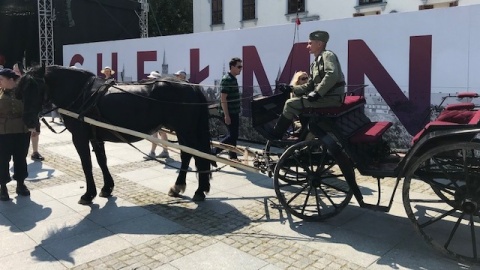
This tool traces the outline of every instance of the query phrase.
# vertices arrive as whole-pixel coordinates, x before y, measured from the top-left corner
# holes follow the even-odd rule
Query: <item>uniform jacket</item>
[[[338,101],[340,96],[340,101],[343,101],[343,97],[345,92],[345,82],[344,75],[337,57],[332,51],[325,50],[312,62],[310,69],[310,76],[308,82],[302,85],[293,87],[293,91],[296,96],[299,96],[307,94],[312,91],[318,92],[324,101],[327,99],[332,98],[332,100]]]
[[[23,103],[15,98],[15,94],[14,90],[6,90],[0,89],[0,134],[28,133],[27,127],[25,126],[22,118],[23,116]]]

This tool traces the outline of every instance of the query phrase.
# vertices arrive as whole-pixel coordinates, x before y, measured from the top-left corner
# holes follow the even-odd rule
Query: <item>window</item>
[[[305,0],[288,0],[288,14],[293,14],[299,12],[305,12]]]
[[[355,13],[354,12],[353,17],[359,17],[373,15],[380,15],[381,13],[381,11],[370,11],[372,12],[359,13]]]
[[[212,25],[219,24],[223,24],[223,5],[222,1],[224,0],[212,0]]]
[[[363,5],[367,5],[377,3],[383,3],[383,0],[359,0],[359,6]]]
[[[242,3],[242,20],[252,20],[256,18],[255,13],[255,4],[256,0],[243,0]]]
[[[423,10],[434,9],[434,5],[420,5],[419,8],[419,10]]]
[[[460,1],[457,0],[449,3],[449,7],[453,7],[458,6],[458,2]]]

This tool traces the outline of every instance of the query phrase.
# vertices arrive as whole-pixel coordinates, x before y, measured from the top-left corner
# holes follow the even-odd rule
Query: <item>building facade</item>
[[[423,10],[480,4],[480,0],[360,0],[342,0],[340,1],[330,0],[229,0],[193,0],[194,32],[203,32],[224,30],[241,29],[254,27],[286,24],[298,21],[312,21],[336,19],[403,12],[411,12]]]

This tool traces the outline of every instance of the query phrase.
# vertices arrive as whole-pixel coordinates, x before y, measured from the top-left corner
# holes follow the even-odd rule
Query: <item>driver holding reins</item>
[[[306,108],[340,107],[344,99],[345,87],[345,79],[340,64],[336,55],[331,51],[326,49],[326,45],[329,39],[329,34],[325,31],[314,31],[309,35],[309,39],[307,47],[310,53],[314,55],[314,60],[310,67],[310,75],[307,82],[298,86],[282,85],[280,89],[284,92],[293,92],[295,97],[288,99],[284,106],[283,112],[273,129],[267,130],[269,137],[268,139],[275,140],[281,139],[291,124],[294,117],[297,116]]]

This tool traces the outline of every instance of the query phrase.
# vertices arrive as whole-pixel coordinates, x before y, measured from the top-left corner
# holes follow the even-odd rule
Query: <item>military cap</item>
[[[311,33],[310,32],[309,39],[311,40],[315,40],[324,42],[328,42],[329,38],[329,36],[328,32],[324,31],[315,31]]]
[[[4,69],[0,69],[0,76],[3,76],[7,78],[16,79],[19,77],[12,69],[6,68],[2,68]]]

